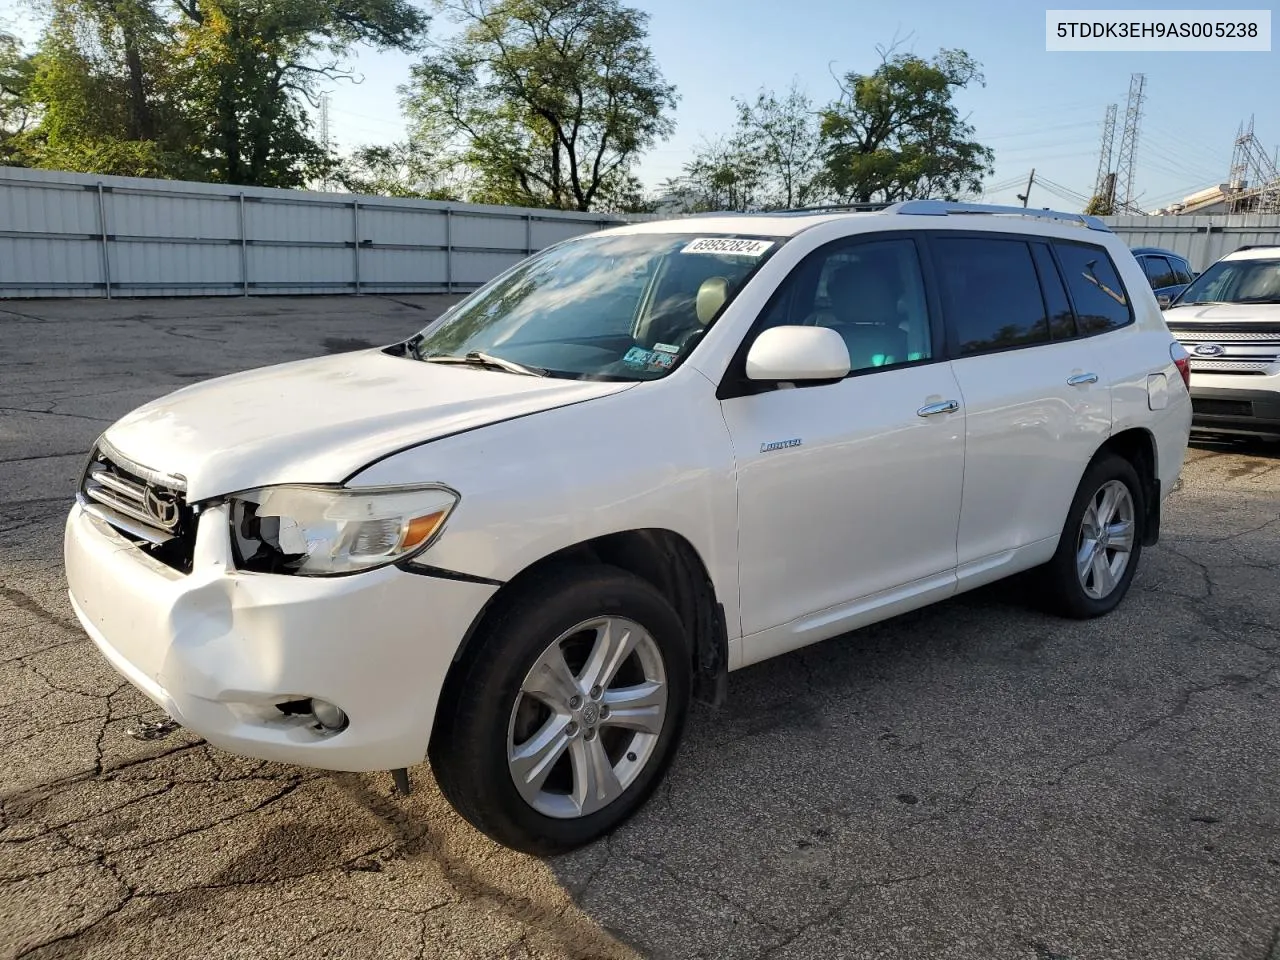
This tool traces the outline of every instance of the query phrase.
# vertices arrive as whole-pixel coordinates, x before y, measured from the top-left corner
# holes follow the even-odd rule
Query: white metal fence
[[[1194,270],[1201,271],[1222,257],[1245,245],[1280,245],[1280,214],[1238,214],[1205,216],[1114,216],[1102,218],[1130,248],[1150,246],[1171,250],[1186,257]]]
[[[560,240],[638,218],[542,210],[91,175],[0,167],[0,297],[257,295],[380,292],[459,292],[472,290],[523,257]],[[1158,246],[1184,254],[1198,271],[1245,244],[1280,244],[1280,216],[1274,215],[1103,217],[1130,247]]]
[[[470,291],[527,255],[565,238],[619,224],[620,218],[603,215],[118,177],[0,167],[0,297],[106,297]]]

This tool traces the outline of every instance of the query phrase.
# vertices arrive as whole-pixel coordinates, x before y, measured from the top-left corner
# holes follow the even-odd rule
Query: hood
[[[191,385],[140,407],[111,426],[103,437],[125,456],[152,469],[185,477],[190,502],[270,483],[338,483],[377,458],[402,448],[468,429],[616,393],[635,385],[629,382],[582,381],[525,376],[469,366],[425,363],[371,350],[280,364]]]
[[[1179,305],[1165,310],[1163,314],[1167,326],[1172,329],[1182,325],[1192,325],[1217,323],[1234,324],[1258,322],[1280,326],[1280,304],[1254,303],[1211,303],[1207,304]]]

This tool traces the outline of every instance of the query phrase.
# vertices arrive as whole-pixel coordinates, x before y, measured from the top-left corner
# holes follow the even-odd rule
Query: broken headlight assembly
[[[280,485],[246,491],[229,498],[233,546],[236,566],[245,571],[312,576],[335,576],[365,571],[412,558],[427,549],[438,536],[460,497],[455,491],[439,485],[386,487],[361,489],[304,485]]]

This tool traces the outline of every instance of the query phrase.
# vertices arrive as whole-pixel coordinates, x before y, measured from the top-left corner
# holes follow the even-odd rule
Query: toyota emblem
[[[166,529],[172,529],[178,521],[179,509],[176,497],[170,492],[150,486],[145,489],[143,500],[144,508],[151,519],[158,525]]]
[[[1221,355],[1225,352],[1225,348],[1221,344],[1213,343],[1202,343],[1195,346],[1193,351],[1196,355],[1206,357],[1216,357]]]

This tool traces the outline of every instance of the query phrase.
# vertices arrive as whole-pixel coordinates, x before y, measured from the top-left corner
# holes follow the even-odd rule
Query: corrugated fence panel
[[[1119,216],[1102,218],[1131,248],[1150,246],[1165,248],[1187,257],[1195,270],[1201,271],[1222,257],[1245,245],[1280,245],[1280,214],[1235,214],[1208,216]]]
[[[208,295],[466,291],[482,284],[526,254],[564,239],[626,222],[626,218],[592,214],[92,175],[0,167],[0,297]]]

